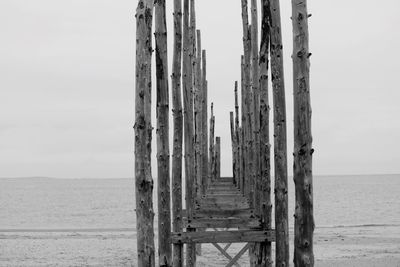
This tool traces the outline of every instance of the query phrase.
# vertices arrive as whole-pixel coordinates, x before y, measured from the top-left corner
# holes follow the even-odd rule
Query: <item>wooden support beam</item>
[[[208,174],[208,86],[206,76],[207,75],[206,68],[206,51],[202,49],[202,57],[201,55],[202,63],[202,104],[201,108],[202,112],[202,142],[201,146],[203,150],[202,151],[202,184],[203,190],[202,194],[205,194],[205,191],[208,185],[208,178],[207,180]]]
[[[185,232],[175,233],[175,232],[171,234],[171,242],[174,243],[233,243],[256,242],[264,242],[268,240],[272,242],[275,240],[275,231],[273,230],[259,231],[261,230],[237,230],[235,231],[217,231],[195,232]]]
[[[156,105],[157,129],[157,169],[158,177],[157,181],[158,203],[158,237],[159,259],[159,266],[172,266],[172,249],[170,241],[171,225],[170,192],[170,165],[169,142],[169,97],[168,74],[167,34],[166,19],[166,13],[165,0],[159,0],[155,2],[155,23],[156,67],[156,77],[157,101]]]
[[[287,140],[286,117],[286,107],[285,94],[282,43],[282,33],[279,0],[271,0],[270,4],[271,24],[270,40],[271,48],[271,70],[273,91],[274,117],[274,148],[275,182],[275,207],[276,243],[276,266],[289,266],[289,246],[288,211],[287,156]]]
[[[220,138],[218,135],[216,138],[215,159],[215,179],[218,180],[221,176],[221,145]]]
[[[172,204],[173,232],[180,232],[183,230],[182,199],[182,154],[183,122],[182,107],[181,84],[182,50],[182,0],[174,0],[174,42],[172,76],[173,119],[173,147],[172,170]],[[173,266],[178,267],[183,267],[183,244],[173,244]]]
[[[233,266],[235,262],[237,262],[240,257],[249,249],[250,245],[249,243],[245,245],[234,258],[230,261],[226,267],[230,267]]]
[[[209,146],[209,176],[208,181],[209,179],[209,185],[214,179],[214,159],[215,154],[214,150],[215,150],[214,142],[215,118],[213,112],[213,103],[211,103],[211,108],[210,127]]]
[[[151,119],[151,90],[152,86],[151,71],[152,31],[153,1],[149,0],[139,0],[136,12],[136,66],[135,70],[136,74],[135,87],[135,178],[137,229],[137,239],[138,267],[144,267],[155,266],[154,230],[153,226],[154,222],[153,201],[152,195],[153,191],[153,181],[151,173],[151,136],[152,132]]]
[[[247,218],[200,218],[192,219],[189,224],[189,222],[185,222],[187,223],[187,227],[198,228],[232,228],[257,229],[261,229],[261,224],[260,219],[254,218],[249,218],[251,217]]]
[[[235,185],[237,180],[238,179],[236,170],[237,166],[237,150],[236,138],[234,120],[234,116],[233,112],[230,112],[230,121],[231,137],[232,155],[232,166],[233,180]]]
[[[271,192],[271,175],[270,152],[270,146],[269,129],[270,123],[269,114],[270,112],[268,90],[268,65],[270,28],[269,21],[270,20],[269,11],[270,0],[262,0],[261,3],[261,32],[260,59],[259,63],[260,65],[260,168],[261,172],[260,199],[261,204],[260,209],[260,214],[263,225],[266,229],[270,229],[272,226],[272,221],[271,217],[272,213]],[[271,243],[269,242],[260,244],[258,254],[262,266],[272,266]]]
[[[226,251],[225,249],[224,249],[216,243],[212,243],[221,253],[223,255],[230,261],[234,260],[233,259]],[[236,261],[234,264],[235,266],[240,267],[240,266]]]
[[[313,239],[314,226],[313,205],[313,185],[312,162],[312,155],[314,151],[312,147],[311,118],[310,83],[310,65],[309,58],[311,54],[309,51],[309,44],[308,21],[309,15],[307,11],[307,0],[293,0],[292,5],[293,41],[293,53],[292,57],[293,61],[294,115],[294,161],[293,170],[296,194],[295,225],[294,254],[294,266],[314,266]]]

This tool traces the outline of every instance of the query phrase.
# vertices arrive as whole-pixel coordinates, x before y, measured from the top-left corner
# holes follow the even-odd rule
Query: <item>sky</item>
[[[85,0],[1,0],[0,8],[0,177],[44,176],[72,178],[134,177],[134,110],[135,12],[137,1]],[[336,1],[309,1],[309,12],[313,16],[309,19],[311,63],[311,97],[313,113],[312,124],[314,142],[313,169],[314,175],[400,173],[399,139],[400,135],[400,106],[397,101],[400,97],[400,35],[398,30],[400,2],[395,0],[374,1],[370,0]],[[222,175],[231,175],[231,153],[229,114],[234,105],[233,90],[234,80],[240,80],[240,56],[242,52],[242,32],[239,0],[201,0],[196,3],[197,25],[202,32],[202,47],[207,50],[209,101],[214,102],[216,118],[216,135],[221,136],[222,150]],[[288,171],[292,173],[293,132],[292,71],[291,55],[292,51],[291,1],[281,1],[281,8],[288,124]],[[172,1],[167,1],[169,41],[169,56],[172,57]],[[153,159],[153,174],[156,174],[155,153]],[[156,150],[154,130],[152,151]],[[153,108],[153,125],[155,125],[155,113]]]

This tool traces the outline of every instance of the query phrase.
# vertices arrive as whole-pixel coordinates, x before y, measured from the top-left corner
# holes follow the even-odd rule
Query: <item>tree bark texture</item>
[[[159,262],[159,266],[172,266],[172,249],[170,240],[171,230],[170,188],[170,165],[169,142],[169,98],[168,75],[167,33],[166,22],[166,13],[165,0],[155,0],[155,17],[156,71],[156,85],[157,93],[156,97],[157,101],[156,111],[157,123],[157,154],[158,176],[158,228]]]
[[[185,153],[185,167],[186,189],[186,208],[189,219],[193,217],[193,213],[195,197],[194,156],[194,141],[193,108],[193,96],[192,89],[193,91],[192,74],[192,60],[191,62],[192,52],[189,25],[189,0],[184,0],[183,25],[183,66],[182,70],[183,76],[183,87],[184,121],[184,131]],[[195,244],[187,244],[186,261],[186,266],[194,266],[195,262]]]
[[[261,12],[262,16],[261,21],[261,31],[260,54],[259,62],[260,70],[260,157],[261,183],[260,187],[261,191],[260,198],[261,205],[260,210],[263,227],[270,230],[272,226],[271,221],[272,210],[271,195],[271,176],[270,153],[269,126],[269,103],[268,88],[269,40],[270,31],[269,26],[269,0],[261,0]],[[258,253],[258,264],[262,266],[272,266],[271,247],[271,242],[260,243],[260,247]]]
[[[173,136],[173,148],[172,171],[172,196],[173,230],[175,232],[183,232],[182,209],[182,154],[183,122],[182,107],[181,84],[182,51],[182,0],[174,0],[174,42],[173,61],[172,84],[173,108],[173,125],[174,129]],[[173,267],[183,267],[183,244],[173,244]]]
[[[153,200],[152,196],[153,188],[153,181],[151,173],[151,165],[150,161],[151,149],[151,135],[152,131],[151,120],[151,57],[153,1],[147,0],[139,0],[136,12],[136,68],[135,93],[135,178],[137,229],[137,239],[138,267],[144,267],[155,266],[154,229],[153,225],[154,223]]]
[[[218,135],[216,138],[215,159],[215,174],[216,180],[220,179],[221,177],[221,147],[220,138]]]
[[[312,163],[312,156],[313,152],[312,145],[311,122],[310,85],[309,71],[310,63],[308,24],[307,1],[292,0],[293,47],[293,66],[294,110],[294,164],[293,169],[296,195],[295,216],[294,264],[299,267],[308,266],[314,266],[313,241],[314,224],[313,209],[313,186]]]
[[[207,183],[208,171],[208,117],[207,113],[208,109],[208,88],[206,76],[206,51],[202,49],[202,57],[201,55],[202,63],[202,105],[201,109],[202,113],[202,145],[201,143],[202,151],[202,186],[203,190],[202,194],[205,194],[206,189],[208,185]]]
[[[270,0],[270,12],[271,16],[270,23],[270,40],[271,62],[271,70],[273,91],[274,119],[274,154],[275,176],[275,214],[276,236],[276,266],[289,266],[289,243],[288,220],[288,197],[287,174],[287,140],[286,117],[286,110],[285,95],[282,45],[281,26],[280,9],[279,0]]]

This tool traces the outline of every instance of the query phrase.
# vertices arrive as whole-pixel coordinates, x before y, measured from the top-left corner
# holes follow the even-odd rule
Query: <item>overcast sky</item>
[[[131,0],[1,0],[0,8],[0,177],[37,176],[70,177],[133,177],[134,69],[135,12],[137,1]],[[347,174],[400,173],[400,118],[400,67],[399,0],[374,1],[370,0],[309,1],[310,23],[311,79],[311,95],[313,112],[314,162],[314,174]],[[209,90],[209,100],[216,104],[216,134],[222,137],[222,175],[231,175],[231,154],[229,114],[233,107],[233,82],[240,79],[240,56],[242,52],[240,0],[197,0],[197,25],[202,31],[202,46],[207,50]],[[292,169],[293,133],[291,60],[292,46],[290,1],[281,1],[287,102],[289,173]],[[168,20],[170,44],[172,44],[172,0],[168,2]],[[169,51],[172,57],[171,45]]]

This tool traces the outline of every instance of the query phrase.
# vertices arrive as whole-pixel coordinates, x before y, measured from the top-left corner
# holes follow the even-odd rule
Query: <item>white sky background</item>
[[[0,177],[33,176],[38,175],[60,177],[133,177],[134,76],[135,12],[137,1],[85,0],[1,0],[0,5]],[[309,1],[310,23],[311,76],[311,92],[313,112],[314,160],[314,174],[400,173],[399,139],[400,135],[399,75],[400,67],[400,35],[398,30],[400,2],[396,0],[373,1],[363,0],[314,1]],[[222,137],[222,175],[231,175],[231,155],[229,111],[233,110],[233,80],[240,80],[240,56],[242,52],[240,0],[198,0],[197,5],[197,25],[202,31],[202,47],[207,50],[209,91],[209,100],[215,102],[216,134]],[[291,61],[292,45],[290,0],[281,2],[288,123],[288,138],[289,174],[292,169],[293,134]],[[168,0],[169,52],[172,58],[172,1]],[[156,174],[154,154],[154,175]]]

